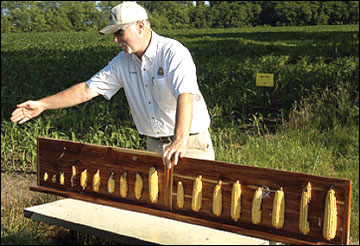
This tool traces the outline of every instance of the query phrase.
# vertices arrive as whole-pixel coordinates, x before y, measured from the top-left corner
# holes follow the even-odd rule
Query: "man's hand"
[[[25,102],[18,105],[17,104],[17,109],[14,110],[11,117],[11,121],[14,122],[18,122],[18,124],[22,124],[31,119],[41,114],[45,109],[45,108],[42,102],[29,100]]]
[[[88,87],[84,81],[73,86],[54,95],[49,96],[39,100],[35,101],[30,100],[23,103],[17,105],[17,109],[14,110],[11,117],[11,122],[19,122],[21,124],[37,116],[46,110],[50,110],[71,107],[90,100],[95,97],[99,95],[99,94]]]
[[[164,151],[162,156],[163,162],[163,164],[168,166],[169,169],[171,169],[171,161],[173,160],[174,165],[177,165],[179,158],[180,156],[180,158],[184,157],[185,153],[186,153],[186,149],[188,137],[184,137],[182,138],[178,138],[173,141],[172,142],[169,146],[166,147]]]
[[[176,122],[175,127],[175,138],[170,145],[166,147],[164,151],[162,156],[163,164],[171,168],[171,161],[173,161],[174,165],[177,165],[179,158],[184,157],[186,151],[187,143],[189,136],[191,126],[193,109],[193,95],[190,93],[184,93],[180,94],[177,100]]]

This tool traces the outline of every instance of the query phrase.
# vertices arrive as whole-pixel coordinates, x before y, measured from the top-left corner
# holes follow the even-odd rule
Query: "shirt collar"
[[[158,43],[158,35],[153,31],[152,30],[152,35],[150,43],[147,49],[144,54],[145,58],[146,56],[152,63],[153,58],[157,55],[156,54]]]

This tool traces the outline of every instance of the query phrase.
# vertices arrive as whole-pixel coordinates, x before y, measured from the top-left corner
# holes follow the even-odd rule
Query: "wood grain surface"
[[[57,140],[38,137],[38,146],[37,187],[31,187],[31,190],[49,193],[146,213],[242,234],[253,236],[273,241],[296,244],[348,244],[349,232],[351,190],[351,180],[340,179],[264,168],[240,165],[231,163],[185,158],[180,159],[178,164],[169,170],[163,164],[160,156],[151,152],[96,145],[62,140]],[[330,241],[323,238],[322,234],[325,200],[329,188],[335,188],[337,203],[337,230],[335,238]],[[312,195],[309,207],[309,213],[310,233],[305,236],[299,230],[299,208],[302,190],[309,181],[312,186]],[[271,224],[271,217],[274,194],[282,186],[285,196],[285,222],[283,228],[275,229]],[[241,215],[237,223],[230,217],[231,195],[232,185],[238,179],[242,186],[241,207]],[[251,209],[253,195],[257,187],[263,187],[262,220],[260,224],[254,225],[251,221]],[[191,202],[194,178],[202,174],[203,187],[202,194],[202,207],[198,213],[191,210]],[[150,167],[154,167],[158,171],[159,181],[159,198],[157,203],[151,203],[149,197],[148,175]],[[219,217],[212,214],[212,202],[213,190],[220,179],[222,183],[222,213]],[[185,195],[185,203],[183,208],[178,208],[176,203],[177,187],[178,180],[183,183]],[[144,185],[141,198],[137,200],[134,194],[135,177],[138,172],[142,176]],[[125,172],[127,173],[128,193],[127,198],[122,198],[119,193],[120,177]],[[92,187],[92,178],[99,168],[101,182],[99,192],[93,192]],[[84,191],[80,186],[80,174],[84,169],[88,170],[88,184]],[[110,194],[107,190],[107,181],[113,171],[116,187],[114,193]],[[71,187],[70,180],[73,164],[77,170],[75,182],[75,187]],[[65,173],[65,184],[60,186],[59,177],[61,171]],[[47,182],[43,179],[45,172],[50,176]],[[52,176],[56,175],[56,182],[51,182]]]

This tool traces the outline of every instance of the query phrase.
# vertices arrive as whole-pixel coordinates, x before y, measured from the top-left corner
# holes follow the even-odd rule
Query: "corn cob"
[[[241,189],[241,185],[238,179],[233,185],[232,189],[231,206],[231,217],[235,222],[240,218],[241,208],[241,193],[242,193]]]
[[[202,203],[202,177],[200,174],[199,176],[195,178],[193,185],[192,202],[192,210],[194,211],[198,211],[201,209]]]
[[[107,186],[108,190],[108,191],[110,194],[114,192],[115,190],[115,181],[113,177],[114,175],[114,173],[112,172],[108,180]]]
[[[158,174],[155,168],[153,167],[152,166],[149,170],[149,197],[151,202],[153,203],[157,203],[158,199]]]
[[[65,183],[65,181],[64,172],[60,172],[60,178],[59,179],[60,185],[64,185]]]
[[[48,173],[46,172],[45,171],[44,176],[43,178],[45,182],[47,181],[48,177]]]
[[[256,191],[254,193],[252,204],[252,223],[254,224],[258,224],[261,222],[262,214],[261,208],[262,200],[262,187],[258,187]]]
[[[100,182],[100,171],[99,168],[95,174],[94,173],[92,185],[94,193],[95,192],[99,192]]]
[[[127,177],[126,179],[127,174],[125,171],[122,176],[120,178],[120,195],[123,199],[124,198],[127,196],[128,189],[127,182]]]
[[[276,191],[273,202],[272,217],[272,224],[276,229],[280,229],[282,228],[284,223],[285,207],[285,197],[282,186],[280,189]]]
[[[309,223],[308,218],[308,205],[311,199],[311,185],[310,181],[304,189],[303,188],[300,204],[299,223],[299,230],[305,235],[307,235],[310,231]]]
[[[52,182],[55,183],[56,181],[56,175],[55,173],[52,177]]]
[[[181,181],[178,181],[177,190],[177,205],[179,208],[183,208],[184,206],[184,190],[183,185]]]
[[[71,187],[74,187],[75,185],[76,172],[76,168],[73,164],[72,169],[72,174],[70,182],[71,180]]]
[[[330,188],[327,194],[326,199],[324,215],[323,235],[325,239],[329,240],[333,239],[336,235],[337,223],[337,210],[336,203],[335,190],[331,188]]]
[[[142,195],[143,181],[141,175],[137,173],[136,175],[135,188],[134,190],[136,199],[140,199]]]
[[[80,186],[81,186],[84,191],[87,185],[87,179],[88,181],[87,173],[87,169],[86,169],[81,173],[80,182]]]
[[[219,216],[221,215],[222,211],[222,189],[221,191],[222,182],[220,179],[218,183],[215,187],[213,193],[213,198],[212,211],[214,215]]]

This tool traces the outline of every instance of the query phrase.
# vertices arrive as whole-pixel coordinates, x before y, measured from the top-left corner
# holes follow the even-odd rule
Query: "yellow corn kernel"
[[[128,188],[127,183],[127,174],[125,171],[122,176],[120,178],[120,196],[123,198],[127,197]]]
[[[52,177],[52,182],[55,183],[56,181],[56,175],[55,173]]]
[[[219,216],[222,214],[222,192],[221,185],[222,187],[222,182],[220,179],[218,183],[215,187],[213,193],[213,198],[212,211],[214,215]]]
[[[143,181],[141,175],[137,173],[136,176],[135,187],[134,191],[136,199],[140,199],[142,195]]]
[[[329,240],[333,239],[336,235],[337,223],[337,208],[336,203],[335,190],[331,188],[330,188],[327,194],[326,198],[324,214],[324,216],[323,235],[325,239]]]
[[[70,182],[71,180],[71,187],[74,187],[75,185],[76,172],[76,168],[73,164],[72,169],[72,174]]]
[[[59,179],[60,185],[65,185],[65,181],[64,172],[60,172],[60,178]]]
[[[282,186],[280,189],[276,191],[273,202],[272,217],[272,224],[276,229],[280,229],[282,228],[284,223],[285,209],[285,197]]]
[[[261,222],[262,216],[261,206],[262,202],[262,187],[258,187],[256,191],[254,193],[252,203],[252,223],[254,224],[258,224]]]
[[[177,205],[179,208],[183,208],[184,206],[184,190],[183,185],[181,181],[178,181],[177,190]]]
[[[311,184],[312,183],[308,182],[307,186],[303,189],[300,204],[299,223],[299,230],[305,235],[306,235],[310,232],[310,228],[308,218],[308,208],[311,198]]]
[[[241,208],[241,193],[242,193],[241,189],[241,185],[238,179],[233,185],[232,189],[231,206],[231,217],[235,222],[240,218]]]
[[[201,209],[202,203],[202,177],[200,174],[199,176],[195,178],[193,185],[192,202],[192,210],[194,211],[198,211]]]
[[[87,173],[87,169],[86,169],[81,173],[80,182],[80,186],[81,186],[84,191],[87,185],[88,176]]]
[[[100,182],[100,171],[99,168],[95,174],[94,173],[92,185],[94,193],[95,192],[99,192]]]
[[[44,176],[43,178],[45,182],[47,181],[48,177],[49,177],[47,171],[46,173],[45,171]]]
[[[158,174],[155,168],[153,167],[152,166],[149,170],[149,197],[151,202],[153,203],[157,203],[158,199],[158,189],[159,191],[158,184]]]
[[[112,172],[108,180],[107,186],[108,190],[108,191],[110,194],[114,192],[115,192],[115,181],[113,177],[114,175],[114,173]]]

